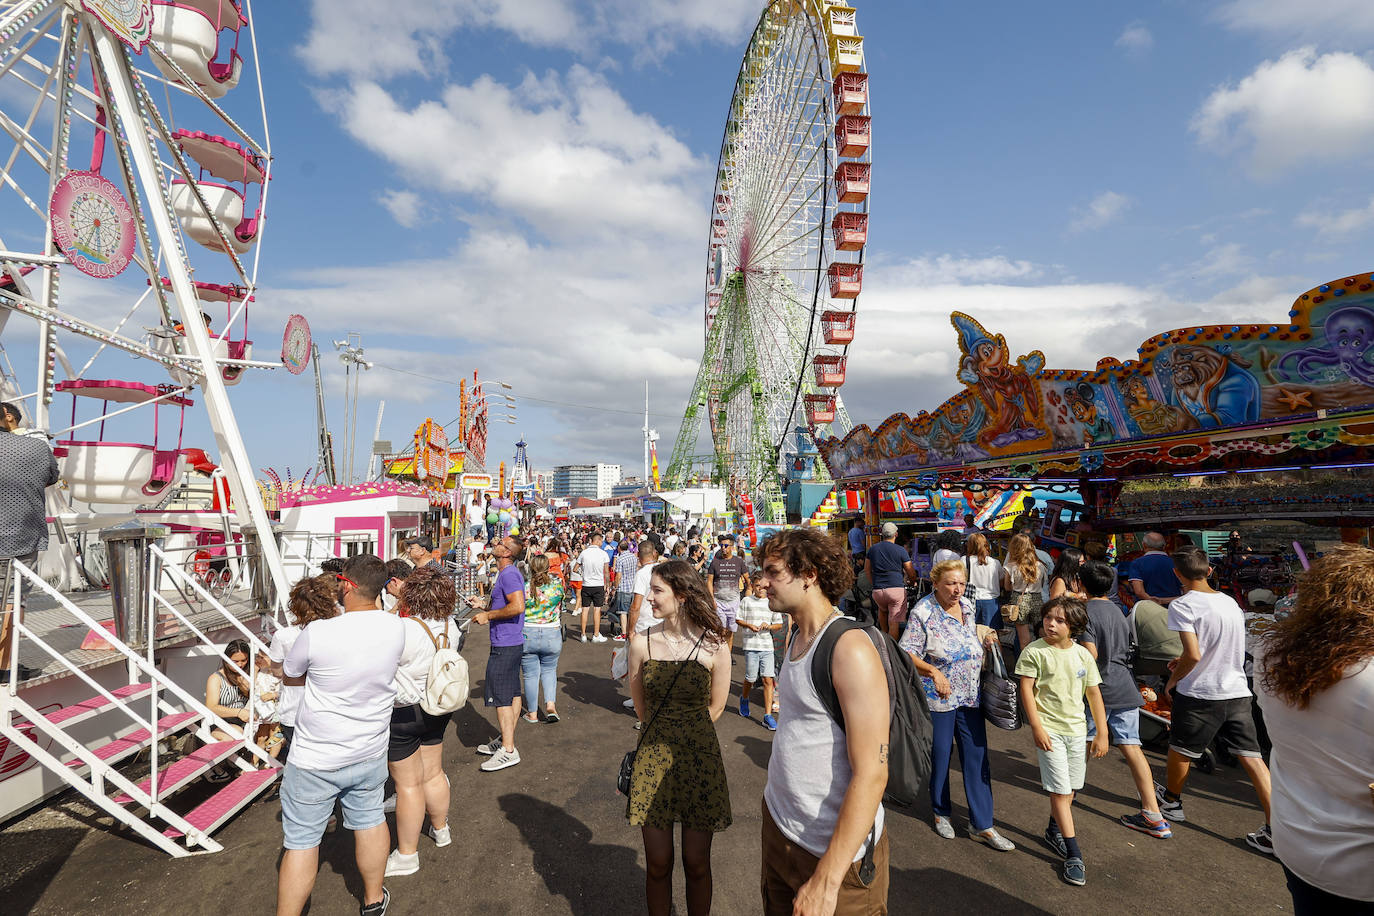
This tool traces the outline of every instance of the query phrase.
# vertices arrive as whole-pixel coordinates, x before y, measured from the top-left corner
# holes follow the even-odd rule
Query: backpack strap
[[[440,647],[438,641],[433,632],[423,620],[417,617],[406,618],[412,619],[419,625],[429,638],[437,653]],[[446,622],[444,636],[446,647],[448,642],[447,631],[447,624]]]
[[[833,622],[820,637],[812,658],[811,669],[813,684],[821,703],[843,732],[845,727],[843,714],[833,682],[832,667],[834,649],[840,637],[846,632],[856,629],[862,630],[873,644],[883,666],[889,698],[889,709],[895,701],[894,674],[883,635],[877,629],[847,618],[841,617]]]

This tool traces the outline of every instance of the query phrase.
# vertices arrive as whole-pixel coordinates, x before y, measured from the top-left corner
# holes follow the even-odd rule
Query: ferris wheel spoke
[[[813,236],[819,241],[825,230],[825,226],[819,222],[815,222],[804,232],[789,236],[774,248],[757,255],[760,260],[765,259],[794,245]],[[792,225],[794,217],[799,213],[823,191],[823,185],[817,185],[812,191],[788,216],[771,234],[757,243],[761,246],[770,242],[785,229]],[[807,243],[808,251],[811,244]]]

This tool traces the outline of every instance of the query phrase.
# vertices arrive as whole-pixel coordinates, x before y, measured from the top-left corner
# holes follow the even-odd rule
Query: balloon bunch
[[[498,527],[501,537],[519,534],[519,514],[511,500],[503,496],[492,500],[490,504],[491,510],[487,517],[487,522]]]

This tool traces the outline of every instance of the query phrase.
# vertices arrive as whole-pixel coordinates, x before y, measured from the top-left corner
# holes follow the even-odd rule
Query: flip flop
[[[545,722],[550,724],[559,722],[561,717],[555,712],[546,712],[545,717]]]

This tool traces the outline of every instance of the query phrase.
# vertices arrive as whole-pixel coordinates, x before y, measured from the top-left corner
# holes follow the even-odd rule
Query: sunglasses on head
[[[347,583],[355,588],[359,588],[358,584],[343,574],[335,574],[335,579]]]

